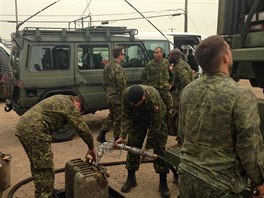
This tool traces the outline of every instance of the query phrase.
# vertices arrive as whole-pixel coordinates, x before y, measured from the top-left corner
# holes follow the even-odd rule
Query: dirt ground
[[[29,162],[27,157],[20,143],[14,134],[15,134],[15,127],[19,117],[16,113],[12,111],[8,113],[4,111],[4,103],[0,102],[0,152],[11,154],[12,158],[11,163],[11,185],[3,194],[3,198],[6,198],[11,188],[23,179],[30,177]],[[148,163],[149,164],[141,164],[140,170],[137,173],[138,186],[134,188],[130,192],[122,195],[128,198],[136,197],[139,198],[150,198],[148,197],[156,198],[160,197],[158,190],[159,179],[158,175],[154,173],[153,165]],[[52,147],[54,155],[54,163],[56,169],[64,167],[67,161],[78,158],[84,158],[87,148],[84,142],[77,136],[72,140],[67,142],[57,143],[53,143]],[[126,179],[126,170],[123,164],[118,166],[108,167],[107,170],[110,175],[109,181],[109,185],[119,192]],[[99,111],[95,114],[84,115],[93,133],[94,137],[98,134],[100,127],[108,112],[107,110],[103,111]],[[28,183],[17,190],[13,197],[16,198],[33,197],[34,188],[32,182]],[[117,151],[115,151],[108,155],[104,155],[100,162],[106,162],[121,161],[125,160],[126,153],[124,150],[121,154]],[[172,198],[177,197],[178,191],[178,187],[173,181],[173,175],[170,171],[168,178],[168,183],[171,193]],[[56,174],[55,188],[64,188],[64,173]],[[264,99],[262,90],[257,88],[251,88],[256,94],[258,98],[262,98]],[[167,147],[169,147],[175,144],[175,137],[170,136],[168,140]],[[239,82],[245,86],[249,87],[248,83],[244,81]],[[112,134],[108,132],[108,139],[110,138]],[[100,144],[96,143],[97,147]]]

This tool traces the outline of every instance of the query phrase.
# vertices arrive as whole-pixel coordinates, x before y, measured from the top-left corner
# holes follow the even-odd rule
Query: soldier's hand
[[[86,153],[85,157],[86,159],[88,155],[91,155],[93,161],[95,162],[96,160],[96,152],[95,148],[91,149],[88,149],[87,153]]]
[[[145,157],[145,155],[141,155],[140,160],[140,164],[144,161]],[[145,148],[141,150],[144,152],[147,152],[149,150]]]
[[[261,185],[256,187],[256,191],[257,192],[253,193],[253,198],[263,198],[264,196],[264,184]]]
[[[116,140],[115,144],[121,144],[125,142],[125,139],[121,137],[120,136],[118,140]]]

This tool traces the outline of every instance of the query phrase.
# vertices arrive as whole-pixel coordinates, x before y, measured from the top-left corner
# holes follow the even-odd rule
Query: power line
[[[92,1],[92,0],[89,1],[89,2],[86,0],[86,2],[87,4],[80,17],[84,16],[84,15],[87,10],[88,8],[89,10],[89,14],[90,12],[90,8],[89,7]]]
[[[70,22],[65,20],[57,21],[53,21],[55,20],[50,21],[44,20],[45,21],[38,20],[34,21],[31,20],[27,22],[34,23],[67,23]],[[112,21],[110,22],[122,21],[126,21],[133,20],[144,19],[141,17],[134,17],[130,18],[126,18],[116,19],[110,19],[106,21]],[[145,18],[152,18],[167,17],[165,16],[170,17],[177,16],[185,13],[177,13],[175,14],[166,14],[162,15],[148,16]],[[9,20],[0,20],[0,22],[16,23],[15,22],[17,21]],[[106,20],[94,20],[91,22],[102,22]],[[19,22],[21,22],[20,20]]]
[[[95,14],[91,16],[97,17],[100,16],[111,16],[120,15],[124,15],[139,14],[136,12],[125,12],[123,13],[117,13],[101,14]],[[78,17],[81,15],[58,15],[60,14],[56,15],[52,15],[48,14],[50,15],[38,15],[35,17],[68,17],[66,16],[71,17]],[[140,13],[160,13],[164,12],[177,11],[182,9],[165,9],[167,10],[153,11],[155,10],[142,12]],[[0,14],[0,16],[16,16],[13,14]],[[21,16],[28,17],[32,15],[25,15],[21,14],[18,16]]]

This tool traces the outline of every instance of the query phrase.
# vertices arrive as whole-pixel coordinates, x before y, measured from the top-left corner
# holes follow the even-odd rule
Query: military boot
[[[105,138],[106,132],[105,131],[101,131],[96,138],[96,140],[100,143],[107,142]]]
[[[162,198],[169,198],[170,196],[169,187],[168,189],[167,180],[167,174],[160,174],[160,183],[159,187],[160,193]]]
[[[129,170],[128,171],[128,175],[126,183],[122,186],[121,191],[125,193],[129,192],[131,189],[132,188],[138,185],[137,184],[137,183],[135,175],[135,171]]]

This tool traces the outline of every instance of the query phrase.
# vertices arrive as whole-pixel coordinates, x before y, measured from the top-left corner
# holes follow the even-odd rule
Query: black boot
[[[99,143],[101,143],[106,142],[106,141],[105,137],[106,133],[105,131],[101,131],[98,135],[96,139]]]
[[[167,180],[167,174],[160,174],[160,186],[159,184],[160,193],[162,198],[169,198],[170,196],[169,187],[168,189]]]
[[[135,175],[135,171],[129,170],[128,171],[128,175],[126,183],[122,186],[121,191],[125,193],[129,192],[131,189],[133,187],[137,186],[137,183]]]

